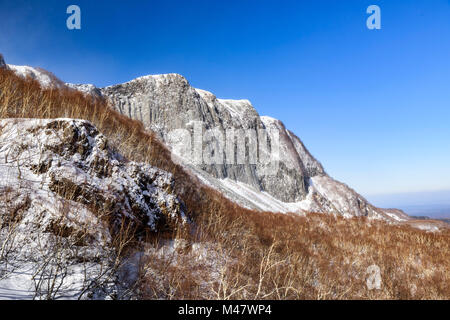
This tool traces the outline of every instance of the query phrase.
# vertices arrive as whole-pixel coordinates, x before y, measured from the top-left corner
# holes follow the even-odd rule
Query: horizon
[[[442,218],[446,219],[450,218],[450,190],[424,190],[420,192],[411,192],[397,193],[364,195],[374,205],[385,208],[393,208],[400,209],[410,215],[417,216],[427,216],[431,218]]]
[[[304,3],[288,2],[282,7],[266,1],[257,4],[231,2],[226,5],[199,1],[192,5],[175,1],[165,4],[152,2],[144,4],[111,2],[90,3],[86,1],[76,1],[82,12],[82,30],[71,31],[65,28],[67,4],[52,0],[39,3],[24,1],[0,4],[0,29],[4,31],[0,41],[0,48],[8,64],[37,66],[48,70],[67,83],[92,83],[100,87],[125,82],[146,74],[180,73],[195,87],[209,91],[219,98],[249,99],[259,114],[279,119],[302,140],[313,156],[320,161],[331,176],[344,182],[374,203],[381,203],[381,195],[397,196],[397,200],[403,207],[401,194],[432,193],[450,191],[450,148],[445,148],[450,137],[448,76],[450,65],[446,55],[450,48],[450,38],[440,36],[450,31],[450,1],[416,2],[414,8],[405,1],[396,2],[376,1],[382,12],[382,30],[367,30],[365,23],[368,16],[365,11],[372,1],[349,1],[344,4],[331,1]],[[423,199],[430,205],[432,199]]]

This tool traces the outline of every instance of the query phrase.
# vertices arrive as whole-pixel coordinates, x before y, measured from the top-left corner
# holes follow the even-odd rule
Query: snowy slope
[[[65,86],[65,84],[55,76],[49,72],[45,70],[40,68],[36,68],[28,66],[20,66],[12,65],[8,64],[7,67],[11,70],[15,72],[16,74],[25,78],[29,77],[33,79],[38,81],[44,88],[61,88]]]
[[[88,121],[68,119],[35,120],[31,119],[2,119],[0,125],[0,234],[0,299],[49,298],[67,299],[78,298],[105,298],[120,289],[120,273],[112,243],[124,220],[129,222],[139,230],[155,231],[169,223],[187,223],[183,208],[176,195],[168,192],[173,181],[170,174],[141,163],[129,162],[109,148],[107,140]]]

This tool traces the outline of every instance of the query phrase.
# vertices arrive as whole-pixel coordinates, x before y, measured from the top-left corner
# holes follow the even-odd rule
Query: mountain
[[[310,153],[299,138],[292,132],[286,129],[282,122],[273,118],[260,115],[248,100],[229,100],[219,99],[212,93],[199,89],[193,88],[185,78],[177,74],[167,74],[141,77],[126,83],[98,89],[92,87],[84,88],[79,85],[69,85],[90,94],[99,94],[110,101],[111,106],[124,115],[140,121],[149,129],[157,133],[161,140],[180,156],[182,163],[193,171],[205,183],[220,191],[234,201],[246,207],[266,211],[295,212],[299,213],[308,211],[333,213],[348,217],[361,216],[401,221],[409,219],[404,213],[393,214],[375,207],[349,187],[329,177],[320,163]],[[196,130],[202,135],[202,152],[191,152],[195,147],[179,152],[179,148],[191,144],[195,144]],[[198,158],[213,158],[216,151],[220,152],[215,163],[206,163]],[[269,161],[261,161],[261,151],[267,145]],[[250,152],[259,155],[258,159],[251,159]],[[277,167],[272,169],[270,161],[277,161]],[[239,163],[238,147],[242,148],[242,155]]]
[[[449,299],[449,230],[447,223],[410,219],[397,209],[377,209],[348,187],[332,179],[295,136],[277,120],[259,116],[248,101],[221,100],[204,91],[185,86],[186,91],[193,92],[199,104],[197,109],[185,101],[189,95],[179,95],[160,81],[157,93],[144,89],[158,107],[124,107],[122,114],[114,109],[105,90],[118,91],[89,85],[67,85],[52,81],[47,72],[31,67],[21,68],[4,65],[0,68],[0,232],[0,299],[326,299]],[[382,284],[379,291],[366,288],[368,273],[374,266],[379,267]],[[221,135],[228,136],[230,128],[244,141],[221,153]],[[130,119],[126,112],[148,113],[155,133],[138,120]],[[164,127],[176,121],[189,121],[184,129],[174,125],[170,130]],[[255,133],[244,131],[249,118],[253,118]],[[267,148],[257,148],[256,162],[252,148],[262,141],[266,142]],[[286,194],[272,188],[271,179],[279,179],[279,186]],[[364,212],[368,209],[367,217],[348,219]],[[283,197],[300,197],[293,202],[286,202]],[[262,209],[256,210],[244,208],[237,203]],[[314,207],[328,214],[309,212]],[[298,183],[298,188],[284,185],[291,182]],[[210,131],[216,123],[223,124],[218,129]],[[199,147],[204,153],[189,153]],[[268,164],[262,161],[267,155],[271,156]],[[201,122],[193,116],[198,110]],[[171,111],[169,107],[180,107],[179,111]],[[167,99],[172,105],[161,104]],[[262,212],[265,207],[274,212]],[[198,139],[199,122],[202,130]]]
[[[226,197],[244,207],[263,211],[303,213],[308,212],[330,213],[348,217],[363,216],[390,221],[406,221],[410,218],[401,211],[384,210],[371,205],[367,200],[345,184],[335,180],[328,175],[320,163],[310,153],[300,139],[279,120],[260,115],[248,100],[231,100],[219,99],[212,93],[192,87],[184,77],[178,74],[144,76],[125,83],[102,88],[98,88],[89,84],[64,84],[68,87],[96,97],[102,97],[108,100],[111,106],[122,114],[142,122],[146,128],[154,132],[174,153],[173,159],[198,176],[201,181],[223,193]],[[63,85],[61,81],[45,70],[24,66],[7,65],[7,67],[23,77],[29,76],[39,81],[43,87],[59,88]]]

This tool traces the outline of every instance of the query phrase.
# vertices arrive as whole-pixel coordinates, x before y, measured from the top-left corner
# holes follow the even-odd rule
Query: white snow
[[[286,203],[279,200],[275,198],[269,194],[263,191],[259,191],[248,185],[247,184],[229,179],[221,179],[220,182],[222,187],[232,193],[236,193],[243,197],[250,202],[256,207],[263,211],[279,212],[284,213],[290,212],[295,213],[301,213],[310,209],[311,205],[311,199],[307,199],[299,202],[291,203]]]
[[[247,121],[246,117],[246,113],[252,113],[256,112],[252,105],[250,101],[246,99],[239,99],[241,100],[233,99],[217,99],[215,95],[208,91],[196,88],[194,89],[200,96],[208,105],[210,108],[214,108],[216,106],[221,109],[225,109],[230,115],[233,120],[234,121],[240,124],[245,124]]]
[[[94,97],[100,97],[101,95],[100,91],[97,87],[92,84],[79,84],[65,83],[65,85],[69,88],[80,91],[86,95],[90,95]]]
[[[382,211],[391,218],[395,220],[401,222],[399,221],[404,221],[406,220],[400,217],[396,214],[395,213],[388,210],[387,210]]]
[[[437,226],[429,224],[414,224],[413,226],[421,230],[432,232],[436,232],[440,230]]]
[[[52,87],[59,88],[65,85],[52,74],[42,69],[30,67],[31,66],[20,66],[12,65],[8,64],[7,67],[15,72],[19,76],[26,78],[26,77],[30,77],[38,81],[44,88],[48,88]]]
[[[159,74],[147,75],[139,77],[124,83],[119,84],[124,85],[132,83],[141,82],[145,82],[149,80],[155,81],[156,85],[161,85],[169,81],[176,79],[183,82],[188,83],[188,81],[182,75],[175,73],[170,73],[168,74]],[[102,89],[107,89],[115,86],[117,85],[112,85],[104,88]]]
[[[227,109],[231,116],[234,120],[238,120],[241,124],[246,124],[245,113],[249,111],[253,111],[253,107],[250,101],[245,99],[241,100],[225,99],[218,99],[219,105]]]

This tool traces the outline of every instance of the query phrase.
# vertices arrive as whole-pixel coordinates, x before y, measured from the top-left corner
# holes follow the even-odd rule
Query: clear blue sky
[[[394,1],[366,0],[332,1],[311,0],[307,1],[212,1],[101,1],[63,0],[43,1],[0,0],[0,49],[8,63],[40,66],[53,72],[64,81],[104,86],[127,81],[141,75],[173,72],[182,74],[196,87],[211,91],[221,98],[249,98],[260,113],[280,119],[303,140],[312,153],[322,162],[328,173],[366,195],[370,194],[450,189],[450,0]],[[66,27],[66,7],[71,4],[80,5],[82,12],[82,31],[69,31]],[[366,29],[366,7],[374,3],[381,7],[382,30]]]

